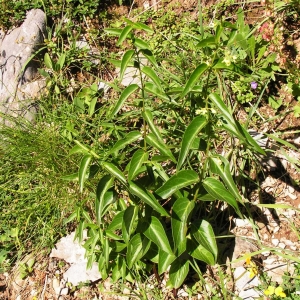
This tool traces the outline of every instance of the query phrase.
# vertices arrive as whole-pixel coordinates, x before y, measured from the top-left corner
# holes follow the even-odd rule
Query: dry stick
[[[46,289],[47,281],[48,277],[47,279],[47,275],[46,273],[45,280],[45,281],[43,289],[41,295],[41,300],[44,300],[44,296]]]

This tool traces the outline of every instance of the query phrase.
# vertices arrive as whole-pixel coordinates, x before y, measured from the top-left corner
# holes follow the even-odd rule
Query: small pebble
[[[279,247],[283,249],[285,249],[286,245],[283,243],[279,243],[278,246]]]
[[[274,246],[278,246],[279,242],[279,240],[277,239],[272,239],[272,243]]]

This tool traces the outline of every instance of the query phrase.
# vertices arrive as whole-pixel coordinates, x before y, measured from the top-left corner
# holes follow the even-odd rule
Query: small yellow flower
[[[267,297],[268,296],[276,294],[274,295],[279,296],[282,298],[285,298],[286,296],[286,295],[283,291],[282,287],[280,287],[280,286],[276,288],[272,286],[269,286],[267,290],[264,291],[264,293]]]
[[[247,256],[245,260],[246,264],[246,265],[250,265],[251,260],[251,256]]]
[[[283,291],[282,286],[281,288],[280,286],[276,288],[275,291],[275,295],[280,296],[280,297],[285,298],[286,296],[286,295]]]
[[[267,290],[264,291],[264,293],[266,296],[273,295],[275,291],[275,287],[271,286],[269,286]]]
[[[253,266],[247,270],[250,272],[249,275],[250,279],[251,279],[258,275],[258,271],[256,266]]]

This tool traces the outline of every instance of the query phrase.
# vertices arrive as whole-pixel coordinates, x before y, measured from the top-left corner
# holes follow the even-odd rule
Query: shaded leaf
[[[176,259],[172,264],[169,273],[169,280],[173,287],[174,288],[178,288],[182,285],[188,274],[189,270],[189,261],[187,260]]]
[[[173,255],[173,253],[169,243],[169,241],[165,232],[164,228],[160,222],[156,217],[152,216],[151,218],[151,222],[148,227],[143,233],[145,236],[155,244],[156,244],[158,248],[171,255]]]

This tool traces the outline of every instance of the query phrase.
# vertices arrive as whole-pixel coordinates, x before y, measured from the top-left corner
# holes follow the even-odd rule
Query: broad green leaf
[[[150,49],[150,48],[147,42],[141,39],[137,38],[135,38],[134,43],[135,46],[140,49]]]
[[[161,91],[163,90],[161,84],[160,80],[156,73],[155,73],[151,67],[145,66],[144,66],[141,71],[149,77]]]
[[[107,152],[107,155],[113,154],[114,153],[125,148],[128,145],[134,142],[140,138],[141,138],[142,135],[141,134],[139,131],[133,131],[131,132],[130,132],[122,139],[116,142],[112,148]]]
[[[201,245],[197,244],[193,241],[189,239],[187,241],[187,248],[189,252],[190,255],[196,259],[204,262],[210,265],[214,265],[216,261],[212,253]]]
[[[145,109],[142,113],[143,118],[145,119],[148,124],[148,125],[150,128],[150,129],[160,141],[163,142],[163,140],[159,130],[155,125],[153,121],[153,116],[150,110],[151,109]]]
[[[203,182],[202,183],[207,192],[217,200],[221,200],[224,201],[233,207],[238,215],[242,218],[243,218],[241,213],[238,207],[238,204],[235,198],[224,186],[220,181],[214,178],[210,177],[209,178],[205,178]]]
[[[241,203],[243,204],[243,199],[238,190],[236,186],[230,171],[230,167],[229,163],[226,158],[219,155],[214,155],[216,156],[209,157],[209,162],[210,170],[211,172],[220,176],[232,195]]]
[[[104,175],[106,176],[102,177],[98,184],[96,194],[96,201],[95,205],[96,209],[96,218],[98,225],[100,225],[103,212],[107,203],[105,203],[105,195],[108,190],[112,185],[114,181],[114,178],[109,175]]]
[[[186,250],[186,238],[188,226],[188,220],[189,216],[193,209],[195,205],[194,201],[191,201],[186,198],[180,198],[175,201],[175,202],[172,209],[172,217],[171,222],[172,228],[173,242],[174,240],[175,252],[178,248],[178,256]]]
[[[123,219],[124,211],[120,211],[120,212],[116,214],[111,222],[108,227],[107,230],[113,231],[117,230],[121,230],[122,228]]]
[[[202,64],[200,64],[193,72],[185,86],[183,91],[181,95],[180,94],[180,98],[182,98],[188,94],[192,89],[199,79],[200,76],[208,69],[208,65],[204,63]]]
[[[165,155],[169,157],[172,161],[176,163],[176,160],[171,151],[165,143],[163,143],[163,141],[158,139],[153,133],[149,133],[146,137],[146,142],[153,147],[157,149],[161,152],[162,155]]]
[[[214,256],[214,260],[216,261],[218,254],[218,250],[216,242],[214,233],[211,225],[206,220],[202,220],[200,224],[200,222],[194,222],[192,225],[192,234],[196,241],[206,249]]]
[[[120,236],[109,230],[106,230],[105,233],[106,237],[107,237],[112,240],[119,241],[117,240],[122,240],[123,242],[123,238]]]
[[[138,213],[138,207],[136,206],[131,206],[128,206],[124,213],[123,217],[122,230],[122,235],[124,240],[127,245],[129,241],[131,233],[132,233],[134,224]]]
[[[143,187],[141,187],[135,183],[133,182],[129,182],[129,190],[132,194],[136,196],[155,210],[163,216],[169,216],[169,214],[159,203],[154,196]]]
[[[191,147],[196,137],[199,133],[206,125],[208,121],[205,116],[196,116],[192,121],[187,128],[184,133],[179,156],[177,166],[177,171],[179,171],[186,158]]]
[[[90,162],[92,158],[92,156],[88,154],[84,155],[80,163],[78,177],[79,183],[80,193],[82,193],[84,185],[84,183],[87,177],[88,177],[87,173]]]
[[[161,99],[166,101],[170,101],[170,99],[167,95],[167,94],[162,91],[157,85],[151,82],[146,82],[145,85],[145,90],[150,93],[151,93]]]
[[[130,61],[135,52],[134,50],[128,50],[123,56],[121,63],[120,72],[120,81],[122,81],[126,68],[127,68],[128,64]]]
[[[178,288],[182,285],[188,274],[189,270],[189,261],[187,260],[182,260],[178,258],[172,264],[169,273],[169,280],[173,287],[177,289]]]
[[[128,180],[130,181],[134,179],[138,171],[144,162],[147,161],[148,157],[148,152],[146,152],[142,149],[138,149],[133,155],[131,161],[130,160],[130,165],[128,173]]]
[[[165,184],[158,189],[157,189],[155,193],[163,199],[166,199],[180,189],[193,184],[199,181],[199,177],[197,173],[195,171],[191,170],[181,170],[170,178],[167,182],[163,183]]]
[[[56,64],[55,63],[55,67],[56,71],[61,71],[63,68],[65,62],[66,56],[65,52],[64,54],[63,52],[59,57],[59,58]]]
[[[125,27],[122,31],[116,44],[118,46],[120,46],[123,42],[128,36],[132,30],[133,29],[132,26],[129,25]]]
[[[111,163],[106,162],[102,162],[102,165],[112,176],[117,178],[120,182],[126,186],[127,185],[127,181],[126,178],[123,173],[118,167]]]
[[[158,63],[157,63],[153,54],[149,49],[142,49],[141,51],[143,54],[149,61],[153,66],[158,67]]]
[[[111,114],[111,118],[112,117],[117,114],[128,97],[140,87],[136,84],[132,84],[125,88],[120,97]]]
[[[262,149],[246,130],[235,120],[229,111],[227,107],[218,94],[214,93],[213,93],[209,95],[209,98],[214,104],[221,112],[222,113],[222,117],[226,120],[227,124],[224,124],[224,127],[238,138],[239,138],[242,143],[252,146],[256,151],[260,153],[265,155],[265,151],[263,150]]]
[[[129,269],[131,269],[135,263],[139,260],[148,252],[151,242],[145,237],[141,237],[143,236],[139,233],[135,235],[134,235],[130,241],[129,242],[126,255],[126,259]]]
[[[44,58],[44,62],[47,68],[52,69],[53,69],[52,61],[48,53],[45,53]]]
[[[214,46],[216,45],[216,41],[215,37],[209,37],[207,38],[206,38],[200,41],[196,46],[198,48],[208,47],[214,45]]]
[[[112,250],[116,252],[120,252],[124,250],[127,246],[126,244],[121,242],[115,241],[109,241],[110,248],[112,248]]]
[[[151,222],[148,227],[143,233],[145,236],[155,244],[156,244],[158,248],[171,255],[173,254],[172,250],[170,246],[169,241],[165,232],[164,228],[161,223],[156,217],[152,216],[151,218]]]
[[[118,28],[108,28],[104,29],[105,32],[111,35],[120,36],[123,30],[124,29]]]
[[[159,249],[158,264],[158,274],[160,275],[167,271],[167,269],[170,265],[176,258],[177,257],[173,254],[170,254],[166,252],[161,249]]]
[[[144,30],[145,31],[149,33],[153,33],[154,32],[153,29],[146,25],[140,22],[136,22],[134,25],[135,28]]]

